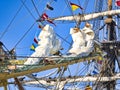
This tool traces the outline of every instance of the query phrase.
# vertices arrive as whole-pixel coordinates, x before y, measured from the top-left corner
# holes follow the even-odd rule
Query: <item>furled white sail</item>
[[[94,47],[94,37],[95,35],[93,30],[92,29],[92,25],[87,23],[85,27],[83,28],[82,32],[83,32],[85,36],[85,40],[86,44],[85,47],[83,47],[81,51],[83,53],[81,54],[85,54],[82,56],[87,56],[88,55],[93,51]],[[88,26],[87,27],[87,25],[88,25]]]
[[[38,37],[40,40],[38,43],[38,45],[35,50],[35,51],[31,56],[31,58],[28,58],[26,62],[23,64],[27,65],[30,64],[30,65],[34,64],[38,64],[41,59],[40,57],[46,57],[51,55],[55,53],[60,50],[61,46],[61,44],[58,39],[57,39],[54,31],[52,27],[48,25],[46,25],[42,30],[39,35]]]
[[[116,10],[114,10],[106,11],[97,13],[87,14],[83,15],[79,14],[81,15],[67,16],[55,18],[51,19],[54,21],[75,21],[76,19],[77,22],[81,21],[85,21],[94,19],[102,16],[115,15],[120,14],[120,9]]]
[[[69,51],[69,53],[75,54],[79,54],[83,46],[84,48],[85,44],[85,41],[84,36],[82,32],[82,31],[77,28],[71,28],[70,31],[71,37],[72,35],[73,42],[72,47]]]
[[[93,51],[94,47],[94,40],[93,42],[94,38],[94,35],[95,37],[93,30],[92,29],[92,25],[91,25],[87,23],[85,27],[84,26],[83,30],[80,30],[75,28],[71,28],[70,33],[72,37],[73,41],[73,43],[72,48],[67,52],[70,53],[73,55],[86,56],[88,55]]]

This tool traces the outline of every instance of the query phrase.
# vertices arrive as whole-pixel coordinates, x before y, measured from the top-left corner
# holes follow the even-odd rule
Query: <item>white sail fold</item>
[[[27,65],[30,64],[30,65],[34,64],[38,64],[41,59],[40,57],[47,57],[53,54],[54,54],[61,49],[61,44],[59,40],[58,38],[57,40],[57,38],[54,31],[52,27],[48,25],[46,25],[42,30],[39,35],[38,37],[40,40],[38,43],[38,45],[35,50],[35,51],[31,56],[31,58],[28,58],[26,62],[23,64]]]
[[[94,38],[94,31],[92,29],[92,25],[91,25],[87,23],[85,27],[81,30],[77,28],[71,28],[70,33],[72,37],[73,41],[72,48],[67,52],[72,54],[69,56],[73,55],[74,57],[74,55],[79,56],[83,57],[81,56],[87,56],[93,51],[94,47],[94,40],[93,42]]]

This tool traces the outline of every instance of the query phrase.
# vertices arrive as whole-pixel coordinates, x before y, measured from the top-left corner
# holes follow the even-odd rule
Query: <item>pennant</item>
[[[42,26],[40,25],[38,25],[38,28],[42,28]]]
[[[53,22],[53,21],[49,19],[48,15],[45,13],[43,13],[41,17],[43,21],[44,20],[45,20],[52,24],[54,24],[56,26]]]
[[[30,48],[31,51],[35,51],[35,45],[33,43]]]
[[[48,19],[48,15],[45,13],[43,13],[41,17],[43,19],[41,20],[45,20]]]
[[[46,6],[49,10],[54,10],[54,8],[49,5],[48,3]]]
[[[115,2],[116,6],[120,6],[120,0],[116,0]]]
[[[78,8],[83,9],[82,7],[76,4],[70,2],[71,7],[73,11],[77,10]]]
[[[38,44],[38,40],[36,36],[34,39],[34,41],[37,45]]]

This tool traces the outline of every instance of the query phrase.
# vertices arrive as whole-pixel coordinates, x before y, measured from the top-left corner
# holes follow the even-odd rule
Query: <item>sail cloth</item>
[[[92,29],[92,25],[91,25],[88,23],[86,23],[86,26],[82,29],[84,30],[80,30],[77,28],[78,29],[74,28],[71,28],[70,33],[72,37],[73,41],[73,43],[72,48],[67,52],[70,53],[72,54],[69,56],[73,55],[78,56],[82,56],[80,57],[85,56],[87,56],[93,51],[94,47],[94,40],[93,42],[94,37],[94,33]]]
[[[81,30],[78,29],[80,28],[71,28],[70,31],[71,37],[72,35],[73,42],[72,47],[69,51],[69,53],[75,54],[79,54],[83,46],[84,48],[85,44],[85,41],[84,36]]]
[[[31,58],[28,58],[26,62],[23,64],[27,65],[31,64],[30,65],[36,64],[40,63],[39,62],[42,58],[39,57],[46,57],[51,55],[55,53],[61,49],[61,44],[59,40],[58,38],[57,40],[57,38],[54,31],[52,27],[47,24],[42,30],[39,35],[38,38],[40,41],[39,40],[38,45],[35,49],[35,51],[31,56]]]

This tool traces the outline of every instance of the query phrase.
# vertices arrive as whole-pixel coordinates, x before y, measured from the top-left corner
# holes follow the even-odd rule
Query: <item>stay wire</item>
[[[34,76],[33,75],[34,80],[35,80],[41,85],[42,85],[43,88],[46,88],[46,90],[49,89],[44,85]]]
[[[73,11],[72,11],[68,0],[65,0],[65,2],[67,5],[67,6],[69,9],[71,13],[74,18],[76,25],[78,24],[74,16],[74,15]]]
[[[63,71],[63,67],[60,68],[62,68],[59,74],[57,81],[55,85],[55,90],[58,90],[59,88],[60,82],[61,84],[60,80],[63,74],[62,75]]]
[[[57,36],[62,39],[67,43],[70,45],[72,44],[69,42],[58,34],[56,33]]]
[[[15,44],[14,48],[16,48],[16,47],[23,39],[31,29],[32,29],[36,22],[34,22],[24,35],[23,35],[19,41]]]
[[[23,7],[23,4],[22,4],[19,9],[18,9],[16,13],[6,28],[2,34],[0,38],[0,41],[2,39],[5,34],[8,30],[9,28],[12,24],[15,19],[20,11]],[[25,0],[23,3],[25,3],[27,1]]]
[[[40,17],[40,14],[33,0],[31,0],[34,7],[39,17]]]
[[[110,67],[110,65],[115,58],[116,57],[112,57],[111,60],[108,61],[109,60],[105,60],[108,62],[103,63],[106,64],[102,66],[107,66],[107,64],[110,71],[111,71],[111,75],[112,73],[113,75],[112,70]],[[95,85],[98,86],[99,84],[100,79],[101,81],[101,77],[105,75],[105,73],[101,73],[95,82],[94,86]],[[104,71],[102,70],[101,72],[105,72],[105,69]],[[115,54],[113,53],[112,53],[113,55]],[[104,68],[106,67],[101,67]],[[109,83],[109,82],[108,81],[108,83]],[[107,84],[107,83],[106,82],[106,84]]]
[[[33,15],[29,9],[23,1],[23,0],[20,1],[22,2],[24,6],[33,18],[35,21],[36,19]]]

